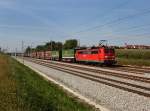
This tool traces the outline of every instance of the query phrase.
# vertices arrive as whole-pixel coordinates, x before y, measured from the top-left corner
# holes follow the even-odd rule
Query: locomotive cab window
[[[80,54],[91,54],[91,51],[79,51],[81,52],[77,52]]]
[[[82,54],[83,54],[83,51],[81,51],[77,53]]]

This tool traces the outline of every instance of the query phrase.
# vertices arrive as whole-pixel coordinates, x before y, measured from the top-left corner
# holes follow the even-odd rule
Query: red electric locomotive
[[[98,63],[102,64],[111,65],[116,63],[115,56],[115,52],[113,48],[105,47],[93,47],[95,48],[82,49],[76,50],[76,52],[75,57],[77,62],[83,62],[94,63]]]

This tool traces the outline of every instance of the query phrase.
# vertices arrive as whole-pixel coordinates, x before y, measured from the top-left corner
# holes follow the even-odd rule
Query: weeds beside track
[[[0,110],[3,111],[26,111],[23,109],[25,108],[21,106],[21,101],[19,101],[19,99],[17,95],[17,85],[16,81],[13,77],[13,74],[11,73],[10,64],[9,65],[10,59],[8,57],[2,54],[0,54]]]
[[[63,89],[52,83],[44,80],[43,78],[33,71],[32,70],[13,59],[9,57],[3,56],[0,55],[0,80],[1,78],[0,85],[0,110],[3,111],[89,111],[96,110],[91,106],[90,106],[83,102],[76,99],[73,95],[66,93]]]

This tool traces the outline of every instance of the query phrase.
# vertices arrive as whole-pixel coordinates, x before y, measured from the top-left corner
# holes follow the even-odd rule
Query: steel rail
[[[85,73],[78,71],[76,71],[64,68],[60,66],[53,65],[44,63],[45,62],[32,61],[32,62],[42,65],[58,70],[64,72],[78,76],[83,77],[83,78],[91,80],[97,82],[102,83],[106,85],[121,89],[125,91],[126,91],[138,94],[146,97],[150,97],[150,93],[146,93],[141,91],[136,90],[125,87],[122,87],[122,86],[111,83],[110,82],[102,81],[103,80],[105,80],[118,83],[128,85],[126,86],[130,86],[146,90],[148,90],[149,92],[150,88],[148,88],[141,86],[129,83],[127,83],[115,80],[102,77],[94,75],[94,76],[90,74]],[[102,79],[101,81],[100,79],[101,79]]]
[[[85,68],[78,66],[73,66],[65,64],[60,64],[62,63],[58,64],[60,63],[53,63],[49,61],[43,61],[48,63],[60,65],[73,68],[80,69],[87,71],[98,73],[98,74],[112,76],[121,78],[128,79],[138,81],[148,83],[150,83],[150,78],[135,76],[137,75],[129,75],[121,74],[113,72],[101,71],[103,70],[95,69],[86,68],[84,67]]]

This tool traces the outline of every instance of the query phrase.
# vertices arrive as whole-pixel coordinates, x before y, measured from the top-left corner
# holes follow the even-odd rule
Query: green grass
[[[117,64],[122,65],[128,65],[141,66],[150,66],[150,60],[136,59],[131,59],[121,58],[117,58]]]
[[[7,67],[3,69],[4,65],[0,65],[0,71],[4,71],[3,76],[6,76],[6,81],[0,82],[0,85],[4,86],[0,88],[0,111],[90,111],[95,110],[94,108],[76,98],[70,94],[66,93],[61,87],[57,86],[54,84],[44,80],[43,78],[33,71],[27,67],[19,63],[15,60],[5,57],[0,56],[0,60],[6,61],[5,62],[5,67]],[[5,91],[6,92],[1,91],[4,87]],[[6,98],[10,95],[9,99]]]
[[[116,52],[118,58],[122,58],[133,59],[149,59],[150,61],[150,49],[117,49]]]
[[[24,111],[23,108],[24,107],[20,107],[19,100],[17,94],[17,87],[16,82],[13,78],[11,73],[11,69],[9,67],[9,58],[1,54],[0,55],[0,111]]]
[[[118,64],[125,65],[130,65],[145,66],[150,66],[150,49],[116,49],[116,53],[117,59]]]

